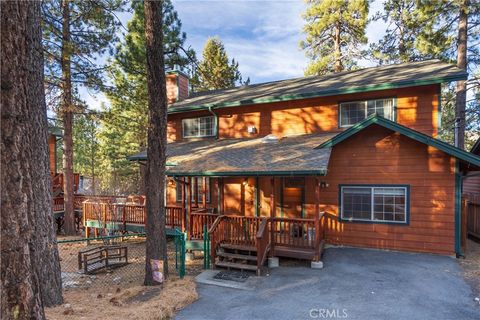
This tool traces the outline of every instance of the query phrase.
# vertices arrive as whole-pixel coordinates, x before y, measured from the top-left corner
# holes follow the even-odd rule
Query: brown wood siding
[[[480,171],[472,171],[467,174],[463,179],[463,194],[468,196],[479,197],[480,197]]]
[[[339,102],[392,97],[397,97],[397,121],[401,124],[435,137],[438,130],[438,85],[413,87],[391,90],[386,90],[371,92],[279,102],[219,109],[214,110],[219,116],[219,138],[234,138],[264,136],[268,134],[276,134],[281,136],[289,134],[324,132],[335,132],[343,130],[338,127],[338,106]],[[181,118],[210,115],[207,111],[199,111],[169,115],[169,119],[172,124],[169,127],[169,141],[177,141],[182,139],[181,130]],[[254,126],[258,132],[250,135],[247,131],[248,126]]]
[[[52,175],[55,175],[57,173],[56,162],[56,136],[54,135],[49,135],[48,139],[49,151],[49,155],[50,171]]]
[[[454,197],[455,183],[453,158],[440,151],[378,126],[373,126],[343,142],[333,148],[326,177],[320,178],[330,185],[326,188],[322,188],[320,192],[321,209],[339,216],[339,184],[397,184],[410,185],[410,225],[402,225],[348,222],[341,222],[336,219],[329,219],[327,234],[328,241],[336,244],[422,252],[431,252],[443,254],[454,254]]]

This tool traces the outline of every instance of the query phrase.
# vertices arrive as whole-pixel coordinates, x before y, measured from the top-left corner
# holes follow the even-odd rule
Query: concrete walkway
[[[265,279],[252,291],[234,289],[202,284],[198,285],[200,299],[177,314],[177,319],[344,319],[417,319],[421,320],[434,319],[480,319],[480,306],[474,302],[471,289],[462,278],[460,269],[455,258],[423,254],[414,254],[350,248],[329,248],[324,254],[325,269],[318,270],[302,267],[282,267],[271,270],[271,275]]]

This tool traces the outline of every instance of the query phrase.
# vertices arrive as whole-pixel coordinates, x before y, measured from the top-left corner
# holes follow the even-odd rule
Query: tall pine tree
[[[377,43],[371,44],[369,53],[373,59],[380,64],[401,63],[421,60],[430,57],[419,52],[415,45],[416,38],[426,23],[417,10],[416,2],[408,0],[386,0],[383,4],[383,11],[377,13],[372,20],[376,21],[381,20],[387,24],[386,32],[383,38]]]
[[[137,1],[132,3],[133,17],[128,23],[125,39],[117,48],[109,72],[114,87],[105,91],[111,106],[106,110],[101,122],[101,129],[99,133],[99,142],[103,151],[102,160],[102,170],[104,174],[102,181],[103,188],[113,187],[117,191],[144,193],[143,183],[145,167],[141,166],[137,169],[125,158],[129,155],[146,149],[147,143],[148,114],[147,71],[144,23],[145,19],[143,2]],[[185,49],[186,35],[181,29],[182,24],[170,0],[163,1],[163,24],[165,64],[170,70],[175,68],[188,71],[191,65],[191,61],[195,59],[195,52],[190,48]],[[131,186],[138,186],[141,188],[133,190]]]
[[[300,43],[301,48],[306,50],[306,55],[311,61],[304,73],[307,75],[320,75],[352,69],[355,65],[355,59],[361,55],[360,47],[367,42],[365,32],[368,20],[368,0],[309,0],[307,9],[303,17],[306,21],[304,28],[306,35],[306,39]]]
[[[248,84],[249,80],[243,83],[238,63],[233,58],[230,63],[227,53],[223,44],[218,37],[216,37],[207,39],[202,55],[204,59],[199,63],[194,71],[191,81],[192,91],[203,91],[231,88],[241,84]]]
[[[123,7],[123,0],[74,1],[64,0],[47,0],[42,3],[44,31],[43,39],[45,58],[45,71],[47,88],[50,106],[57,110],[61,116],[64,130],[63,141],[63,160],[65,215],[65,221],[64,226],[66,234],[75,234],[74,219],[73,195],[74,189],[73,182],[73,120],[78,104],[77,93],[81,86],[93,89],[98,89],[103,85],[102,76],[105,67],[95,61],[98,56],[104,54],[116,40],[116,32],[120,23],[115,13]]]
[[[415,44],[421,52],[439,58],[448,62],[456,62],[458,67],[467,71],[472,75],[478,73],[478,64],[480,60],[480,49],[478,45],[468,45],[480,42],[480,2],[467,0],[438,0],[434,1],[418,0],[417,7],[420,18],[426,21],[425,27],[421,30]],[[467,102],[467,96],[474,96],[474,92],[477,92],[478,83],[473,76],[467,81],[457,81],[455,100],[455,117],[444,124],[444,130],[453,130],[457,128],[458,136],[456,143],[458,147],[464,149],[467,125],[467,118],[471,116],[470,113],[475,111],[478,101]]]

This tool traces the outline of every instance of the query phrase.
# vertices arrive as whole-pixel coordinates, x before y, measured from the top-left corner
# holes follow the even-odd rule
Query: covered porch
[[[310,134],[291,136],[280,138],[270,136],[256,139],[233,139],[172,143],[168,160],[176,165],[169,167],[166,192],[167,205],[178,205],[188,216],[189,239],[199,239],[207,241],[212,264],[223,267],[254,270],[261,272],[267,257],[286,257],[319,261],[324,241],[324,214],[320,212],[320,194],[322,186],[326,184],[322,179],[326,172],[330,155],[330,149],[314,149],[319,145],[332,137],[332,134]],[[181,151],[188,148],[188,156]]]

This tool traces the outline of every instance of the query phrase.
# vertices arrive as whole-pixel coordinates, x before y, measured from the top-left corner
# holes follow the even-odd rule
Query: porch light
[[[321,181],[320,184],[320,188],[325,188],[329,187],[329,184],[325,181]]]

